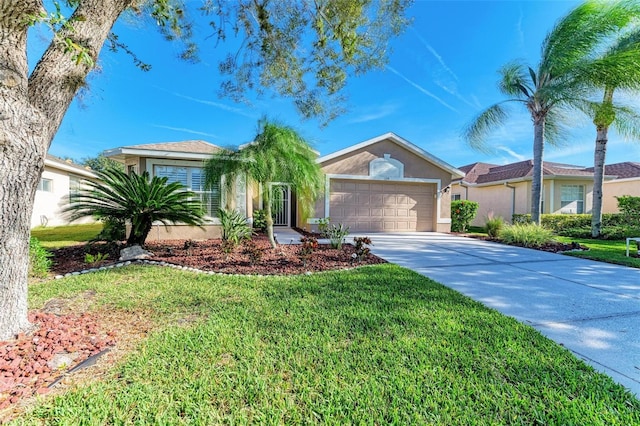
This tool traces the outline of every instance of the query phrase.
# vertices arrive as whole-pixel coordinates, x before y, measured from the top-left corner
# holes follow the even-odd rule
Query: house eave
[[[158,158],[167,158],[185,160],[198,160],[203,161],[211,158],[212,154],[210,153],[197,153],[177,151],[154,150],[140,149],[135,149],[122,147],[103,151],[103,155],[105,156],[124,163],[126,159],[135,157]]]
[[[451,173],[453,178],[461,178],[465,176],[465,173],[442,160],[430,154],[421,148],[410,142],[404,139],[392,132],[389,132],[384,134],[360,143],[321,157],[315,160],[319,164],[321,164],[331,160],[348,154],[384,140],[390,140],[425,160]]]
[[[96,174],[90,170],[84,169],[77,167],[72,166],[62,162],[52,160],[48,158],[45,158],[45,166],[48,167],[68,172],[74,174],[89,178],[96,179],[98,178]]]

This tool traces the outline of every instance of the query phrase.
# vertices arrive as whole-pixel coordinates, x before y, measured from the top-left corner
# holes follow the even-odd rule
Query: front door
[[[291,224],[290,218],[291,206],[291,192],[288,184],[277,183],[273,183],[271,187],[272,195],[272,210],[274,226],[285,226],[289,227]]]

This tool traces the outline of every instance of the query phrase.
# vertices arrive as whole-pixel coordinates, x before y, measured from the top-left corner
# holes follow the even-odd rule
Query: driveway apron
[[[467,296],[533,327],[549,338],[564,346],[596,369],[605,373],[637,395],[640,395],[640,270],[557,254],[499,244],[486,241],[438,233],[401,233],[397,234],[367,234],[373,242],[372,252],[390,262],[406,267],[460,292]]]

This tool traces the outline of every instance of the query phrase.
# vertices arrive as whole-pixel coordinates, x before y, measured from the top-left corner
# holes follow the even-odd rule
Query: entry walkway
[[[409,268],[537,329],[544,335],[561,344],[596,369],[607,374],[636,394],[640,396],[640,270],[609,264],[445,234],[427,233],[369,234],[373,242],[372,252],[388,261]]]

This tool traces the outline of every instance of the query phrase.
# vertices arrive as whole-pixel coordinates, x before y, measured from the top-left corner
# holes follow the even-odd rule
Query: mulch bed
[[[589,250],[589,248],[576,242],[569,243],[555,242],[549,242],[537,247],[527,247],[523,245],[515,244],[511,244],[513,245],[528,248],[544,251],[556,253],[565,252],[563,251]],[[505,242],[497,239],[488,237],[483,235],[460,233],[455,234],[462,236],[505,244]]]
[[[144,247],[153,253],[151,260],[161,261],[202,270],[229,274],[290,275],[349,268],[364,265],[386,263],[383,259],[371,254],[358,263],[351,257],[355,252],[354,246],[350,244],[343,245],[342,249],[333,249],[326,245],[320,244],[312,254],[305,258],[302,253],[302,245],[279,244],[276,249],[272,249],[265,235],[253,236],[252,241],[243,243],[232,250],[224,250],[220,240],[206,240],[202,241],[186,240],[168,240],[160,242],[150,242]],[[93,243],[84,245],[66,247],[53,251],[53,266],[50,271],[55,275],[108,265],[118,261],[121,246],[103,243]],[[108,255],[107,260],[89,264],[84,261],[87,253],[95,256],[99,253]]]

